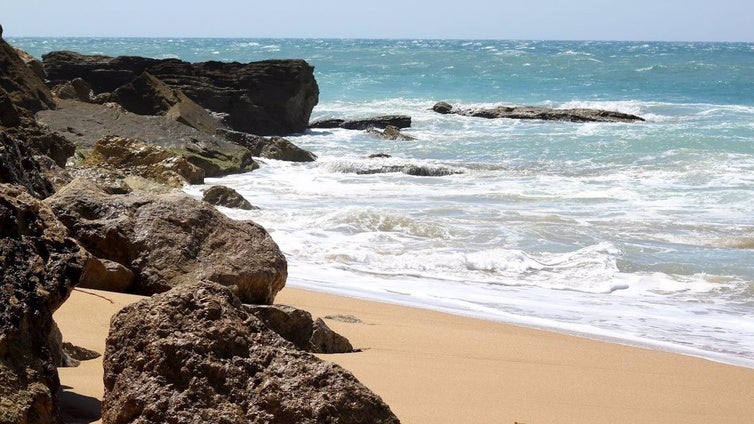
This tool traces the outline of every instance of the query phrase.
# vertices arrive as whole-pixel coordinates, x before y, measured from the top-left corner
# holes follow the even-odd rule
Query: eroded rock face
[[[51,109],[55,109],[55,103],[52,94],[44,82],[23,60],[16,49],[10,45],[5,40],[0,39],[0,88],[6,91],[15,105],[32,112],[36,112],[40,110]]]
[[[0,184],[0,295],[0,423],[60,423],[56,395],[60,384],[55,364],[56,357],[50,343],[50,334],[53,327],[52,314],[67,298],[80,276],[89,256],[73,239],[67,237],[67,230],[55,217],[49,207],[30,196],[22,187]]]
[[[0,183],[15,184],[22,186],[31,194],[38,198],[45,198],[55,192],[52,182],[45,175],[43,170],[35,159],[31,150],[22,142],[5,131],[0,131]]]
[[[134,273],[134,292],[147,295],[163,292],[185,283],[200,280],[212,281],[231,288],[244,302],[267,304],[272,303],[277,292],[284,287],[287,276],[287,261],[277,245],[262,227],[250,221],[238,221],[230,219],[211,206],[180,193],[158,195],[135,193],[123,195],[109,195],[88,180],[76,179],[47,200],[60,220],[70,229],[72,235],[95,256],[122,264]]]
[[[383,401],[361,384],[348,371],[296,349],[247,312],[236,297],[226,288],[210,283],[192,283],[128,306],[113,318],[104,356],[104,379],[103,424],[147,422],[197,423],[202,422],[225,423],[398,423],[397,419]]]
[[[114,91],[118,88],[131,82],[146,71],[163,81],[172,88],[180,90],[191,99],[206,109],[227,114],[227,125],[236,130],[262,135],[282,135],[302,132],[306,129],[311,112],[318,101],[319,90],[313,75],[313,67],[302,60],[269,60],[244,64],[238,63],[206,62],[193,64],[174,59],[162,60],[128,56],[114,57],[81,55],[73,52],[53,52],[42,56],[45,68],[51,80],[61,82],[80,77],[90,83],[96,94]]]

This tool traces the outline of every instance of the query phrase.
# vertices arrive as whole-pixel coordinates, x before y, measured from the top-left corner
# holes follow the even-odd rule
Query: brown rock
[[[327,363],[310,354],[300,351],[268,329],[258,319],[247,313],[237,298],[227,289],[212,283],[192,283],[128,306],[112,319],[104,360],[104,378],[103,423],[160,422],[183,423],[211,422],[223,424],[246,423],[399,423],[388,406],[347,371],[336,365]]]
[[[18,51],[5,41],[0,38],[0,87],[7,92],[14,105],[35,112],[40,110],[51,109],[55,109],[55,104],[52,94],[42,79],[38,76],[30,69],[19,55]]]
[[[0,87],[0,127],[17,127],[21,122],[21,113],[15,106],[12,100],[6,91]]]
[[[67,230],[55,217],[50,208],[28,194],[22,187],[0,184],[0,280],[0,374],[0,421],[7,423],[61,423],[56,395],[60,385],[50,340],[50,333],[53,327],[52,314],[67,298],[80,277],[89,255],[73,240],[67,237]]]
[[[619,112],[596,109],[559,109],[529,106],[500,106],[493,108],[456,109],[446,103],[442,102],[435,105],[432,109],[440,113],[451,113],[459,115],[492,119],[503,118],[525,120],[535,120],[581,122],[619,122],[626,123],[644,121],[642,117]],[[445,105],[451,107],[447,111]]]
[[[373,128],[366,129],[368,133],[375,135],[381,139],[394,141],[397,140],[406,141],[410,141],[417,140],[413,137],[408,135],[402,134],[399,128],[391,125],[388,125],[383,131]]]
[[[246,210],[258,209],[253,206],[234,189],[224,186],[216,185],[205,190],[202,200],[213,205]]]
[[[22,186],[30,193],[36,197],[41,198],[45,198],[54,193],[54,188],[52,183],[47,179],[43,170],[33,156],[33,152],[29,150],[25,144],[8,133],[4,131],[0,131],[0,183],[16,184]]]
[[[432,108],[432,110],[438,113],[443,114],[449,114],[452,112],[453,106],[446,102],[437,102]]]
[[[109,195],[87,180],[77,179],[47,200],[63,223],[70,229],[74,237],[96,257],[117,262],[134,272],[134,292],[147,295],[163,292],[182,284],[199,280],[209,280],[229,287],[246,303],[272,303],[276,294],[285,284],[287,276],[287,262],[277,245],[262,227],[250,221],[238,221],[230,219],[211,206],[180,193],[157,195],[134,193],[126,195]]]
[[[113,261],[92,257],[86,267],[79,283],[77,287],[125,293],[132,291],[134,277],[134,273],[123,265]]]
[[[401,115],[385,115],[374,117],[354,120],[332,119],[327,119],[313,122],[308,126],[311,128],[341,128],[353,130],[365,130],[373,128],[384,129],[389,126],[393,126],[400,129],[410,127],[412,120],[411,116]]]
[[[47,79],[47,75],[45,71],[42,62],[25,51],[19,48],[15,48],[17,53],[21,59],[26,65],[39,79],[43,81]]]
[[[77,78],[56,86],[51,90],[54,96],[60,99],[71,99],[86,102],[93,102],[91,87],[81,78]]]
[[[106,136],[95,144],[93,151],[83,162],[81,166],[95,168],[102,167],[119,170],[126,173],[148,178],[173,187],[182,187],[184,183],[193,184],[202,184],[204,180],[204,171],[195,165],[167,150],[135,139],[113,136]]]
[[[230,141],[240,145],[249,149],[253,156],[277,160],[295,162],[311,162],[316,160],[317,156],[312,153],[297,146],[285,138],[279,137],[274,137],[268,138],[245,133],[220,129],[217,133]]]

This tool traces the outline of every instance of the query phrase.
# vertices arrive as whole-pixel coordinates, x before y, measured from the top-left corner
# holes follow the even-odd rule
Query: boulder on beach
[[[581,122],[614,122],[629,123],[645,120],[635,115],[612,111],[597,109],[563,109],[529,106],[500,106],[493,108],[456,108],[445,102],[439,102],[433,106],[433,111],[443,114],[455,114],[463,116],[477,117],[490,119],[503,118],[525,120],[535,120]]]
[[[276,294],[284,287],[287,276],[287,263],[285,257],[265,229],[253,222],[230,219],[211,206],[181,193],[171,193],[159,195],[136,192],[124,195],[109,195],[89,180],[77,179],[46,200],[58,217],[69,229],[72,236],[96,257],[119,263],[134,273],[133,291],[138,294],[149,295],[165,291],[188,282],[206,280],[230,287],[243,302],[269,304],[273,302]]]
[[[206,422],[229,424],[243,422],[266,423],[396,423],[400,422],[384,402],[344,369],[301,351],[272,331],[245,309],[239,300],[226,287],[198,281],[125,307],[112,318],[104,359],[105,392],[102,407],[103,423],[110,424],[141,422],[162,422],[183,423]]]
[[[213,205],[245,210],[250,210],[257,209],[253,205],[234,189],[225,186],[215,185],[205,190],[203,194],[202,201],[206,202]]]

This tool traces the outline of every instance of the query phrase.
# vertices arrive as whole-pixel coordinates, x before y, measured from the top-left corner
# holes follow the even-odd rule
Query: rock
[[[377,153],[375,154],[371,154],[367,157],[370,159],[390,158],[391,158],[391,155],[384,153]]]
[[[83,161],[82,166],[96,168],[107,168],[119,170],[131,175],[135,175],[154,180],[172,187],[182,187],[184,183],[193,184],[204,184],[204,171],[184,158],[160,147],[145,143],[139,140],[114,136],[106,136],[96,143],[90,155]]]
[[[37,120],[63,136],[84,151],[93,147],[97,141],[107,136],[115,134],[125,138],[137,139],[170,151],[178,156],[182,156],[189,162],[203,169],[206,177],[218,177],[235,173],[248,172],[259,167],[254,161],[250,151],[246,148],[230,142],[221,137],[204,134],[195,129],[163,116],[142,116],[125,111],[107,104],[101,105],[61,99],[58,103],[58,109],[53,111],[43,111],[37,114]]]
[[[306,129],[311,112],[318,101],[319,90],[313,74],[313,67],[302,60],[269,60],[244,64],[238,63],[206,62],[193,64],[174,59],[152,59],[128,56],[115,57],[86,56],[71,52],[52,52],[43,56],[43,62],[50,79],[61,82],[80,77],[91,84],[96,94],[115,91],[118,87],[130,83],[145,71],[160,79],[172,88],[180,90],[196,103],[209,110],[227,114],[227,122],[234,130],[263,135],[282,135],[302,132]]]
[[[5,423],[62,423],[58,410],[57,392],[60,385],[50,341],[50,333],[53,327],[52,314],[67,298],[80,276],[89,256],[73,239],[67,237],[67,230],[55,217],[49,207],[29,195],[22,187],[4,184],[0,184],[0,280],[0,369],[0,420]]]
[[[400,129],[410,127],[412,119],[410,116],[402,115],[388,115],[369,118],[353,120],[331,119],[316,121],[310,124],[308,128],[341,128],[353,130],[364,130],[376,128],[380,129],[384,129],[389,126],[396,127]]]
[[[42,62],[25,51],[16,47],[15,48],[17,53],[21,59],[26,65],[40,80],[44,81],[47,79],[47,75],[44,69]]]
[[[639,121],[644,121],[644,119],[638,116],[618,112],[596,109],[561,109],[527,106],[500,106],[489,109],[478,108],[466,109],[456,109],[451,106],[451,113],[466,116],[486,118],[490,119],[497,118],[504,118],[526,120],[539,120],[556,121],[579,122],[618,122],[627,123]]]
[[[22,186],[31,194],[38,198],[45,198],[54,193],[54,186],[46,177],[43,170],[35,159],[32,152],[27,148],[25,144],[14,137],[5,131],[0,131],[0,174],[0,183],[14,184]]]
[[[221,123],[206,110],[187,97],[183,92],[169,87],[163,82],[147,72],[143,72],[139,77],[115,90],[111,100],[121,105],[130,112],[142,115],[163,115],[208,134],[213,134]]]
[[[247,305],[247,311],[258,318],[270,329],[278,334],[301,350],[317,353],[349,353],[354,351],[353,346],[346,338],[330,329],[321,319],[313,320],[310,312],[283,305]]]
[[[438,113],[445,114],[449,114],[452,112],[453,106],[446,102],[437,102],[432,108],[432,110]]]
[[[355,174],[364,175],[390,173],[402,173],[413,176],[432,177],[438,177],[461,174],[464,172],[440,166],[435,167],[423,165],[405,164],[407,165],[387,165],[376,167],[364,168],[355,170]]]
[[[103,423],[160,422],[183,423],[210,422],[223,424],[240,423],[395,423],[399,422],[384,402],[360,383],[352,374],[336,365],[325,362],[308,353],[296,349],[247,312],[236,297],[226,288],[210,283],[192,283],[128,306],[113,317],[104,355],[104,376],[105,392],[102,407]]]
[[[52,94],[42,79],[33,72],[26,64],[19,55],[18,51],[4,40],[0,39],[0,88],[6,91],[12,102],[15,106],[23,108],[32,112],[36,112],[40,110],[51,109],[55,109],[55,103]]]
[[[298,162],[311,162],[316,160],[317,156],[309,151],[300,148],[284,138],[280,137],[274,137],[268,138],[235,131],[222,130],[218,130],[218,134],[233,142],[249,149],[253,156],[285,161]]]
[[[59,218],[70,230],[72,235],[94,256],[119,263],[134,272],[134,293],[146,295],[163,292],[185,283],[200,280],[212,281],[230,287],[245,303],[272,303],[277,292],[284,287],[287,276],[287,261],[278,246],[261,226],[250,221],[238,221],[230,219],[211,206],[181,193],[155,195],[136,192],[125,195],[109,195],[88,180],[76,179],[47,200]]]
[[[56,368],[64,367],[68,368],[80,366],[80,361],[92,359],[102,356],[99,353],[80,347],[74,345],[68,342],[63,342],[63,335],[57,325],[53,320],[49,338],[50,345]]]
[[[86,267],[79,283],[77,287],[125,293],[132,291],[134,279],[134,273],[123,265],[113,261],[92,257]]]
[[[216,185],[205,190],[203,196],[202,201],[206,202],[213,205],[246,210],[258,209],[253,206],[236,191],[231,188],[224,186]]]
[[[32,120],[24,119],[24,123],[14,128],[7,129],[7,132],[17,139],[22,141],[34,154],[49,156],[59,167],[64,168],[69,158],[73,156],[75,152],[75,145],[59,134]]]
[[[388,125],[383,131],[373,128],[366,129],[368,133],[376,136],[382,139],[395,141],[396,140],[407,141],[411,141],[416,140],[416,138],[408,135],[402,134],[399,128],[391,125]]]
[[[21,122],[21,113],[15,106],[12,100],[6,91],[0,87],[0,127],[17,127]]]
[[[93,102],[93,99],[91,87],[81,78],[77,78],[70,81],[67,81],[54,87],[52,90],[53,95],[59,99],[71,99],[86,102]]]

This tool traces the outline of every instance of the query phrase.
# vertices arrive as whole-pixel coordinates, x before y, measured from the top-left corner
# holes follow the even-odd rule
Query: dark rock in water
[[[109,135],[116,134],[124,138],[137,139],[163,148],[185,158],[193,164],[203,169],[206,177],[218,177],[234,173],[247,172],[259,167],[253,160],[251,153],[248,149],[226,140],[222,137],[208,135],[163,116],[143,116],[130,113],[112,105],[100,105],[68,100],[60,100],[58,110],[38,112],[37,119],[85,151],[93,147],[96,142]]]
[[[223,424],[246,423],[399,423],[397,419],[384,402],[360,383],[353,375],[339,366],[325,362],[308,353],[296,349],[247,311],[228,289],[211,283],[192,283],[125,307],[112,318],[104,359],[104,375],[105,393],[102,407],[103,423],[159,422],[182,423],[210,422]]]
[[[211,187],[204,191],[202,201],[206,202],[213,205],[246,210],[258,209],[253,206],[241,195],[233,189],[225,186],[216,185]]]
[[[353,130],[384,129],[390,126],[396,127],[400,129],[410,127],[412,119],[410,116],[402,115],[388,115],[369,118],[353,120],[333,119],[327,119],[312,122],[308,128],[318,128],[322,129],[333,128],[341,128]]]
[[[165,291],[185,283],[201,280],[213,281],[231,288],[244,302],[270,304],[279,290],[284,287],[287,276],[287,262],[279,248],[264,228],[253,222],[230,219],[210,205],[180,193],[156,195],[135,192],[125,195],[109,195],[87,180],[77,179],[46,200],[74,237],[95,256],[122,264],[134,273],[134,291],[139,294],[149,295]]]
[[[367,157],[371,159],[382,158],[390,158],[391,156],[391,155],[384,153],[378,153],[374,154],[371,154]]]
[[[93,102],[92,91],[90,86],[80,77],[56,86],[51,90],[54,96],[60,99],[69,99],[87,102]]]
[[[115,91],[119,87],[130,83],[146,71],[163,81],[172,88],[181,90],[186,96],[206,109],[227,114],[227,123],[235,130],[262,135],[281,135],[302,132],[306,129],[311,112],[318,101],[319,89],[313,75],[313,67],[302,60],[270,60],[245,64],[237,63],[207,62],[193,64],[174,59],[155,59],[127,56],[113,58],[104,56],[86,56],[71,52],[52,52],[43,56],[44,65],[50,79],[55,82],[62,82],[79,77],[91,84],[96,94]]]
[[[0,130],[0,183],[15,184],[24,187],[29,193],[38,198],[46,198],[55,192],[54,187],[51,181],[46,177],[44,172],[31,152],[24,143],[14,137],[7,132]]]
[[[163,115],[208,134],[213,134],[220,125],[219,121],[206,110],[197,104],[180,91],[169,87],[163,82],[146,71],[131,82],[116,89],[110,100],[116,102],[131,112],[142,115]]]
[[[356,171],[357,174],[364,175],[390,173],[402,173],[414,176],[433,177],[437,177],[461,174],[463,172],[443,167],[431,167],[419,165],[387,165],[376,168],[364,169]]]
[[[437,102],[432,108],[432,110],[438,113],[445,114],[449,114],[452,112],[453,106],[446,102]]]
[[[55,103],[52,94],[42,79],[29,68],[20,56],[17,50],[0,38],[0,88],[6,91],[12,102],[15,106],[23,108],[33,113],[42,110],[55,108]]]
[[[182,187],[184,183],[193,184],[203,184],[205,175],[204,170],[186,160],[186,159],[160,147],[145,143],[139,140],[115,136],[106,136],[96,143],[90,155],[80,164],[85,167],[114,169],[135,175],[154,180],[172,187]]]
[[[596,109],[561,109],[527,106],[501,106],[489,109],[474,108],[470,109],[456,109],[444,102],[439,102],[432,109],[440,113],[451,113],[459,115],[492,119],[497,118],[504,118],[526,120],[537,120],[579,122],[618,122],[627,123],[645,120],[641,117],[619,112]]]
[[[267,327],[295,345],[299,349],[315,353],[349,353],[354,351],[353,347],[346,338],[330,329],[321,319],[313,320],[310,312],[283,305],[248,305],[247,311],[261,320]]]
[[[389,140],[393,141],[397,140],[406,141],[411,141],[416,140],[416,138],[408,135],[402,134],[399,128],[391,125],[388,125],[383,131],[373,128],[366,129],[368,133],[376,136],[385,140]]]
[[[60,386],[50,334],[53,328],[52,314],[67,298],[80,276],[89,256],[68,234],[66,229],[55,217],[50,208],[40,201],[31,197],[22,187],[0,183],[0,359],[0,420],[4,423],[62,423],[58,410],[57,392]]]
[[[317,156],[314,154],[295,145],[285,138],[279,137],[274,137],[268,138],[240,132],[221,129],[216,132],[230,141],[240,145],[249,149],[253,156],[284,161],[299,162],[311,162],[316,160]]]

